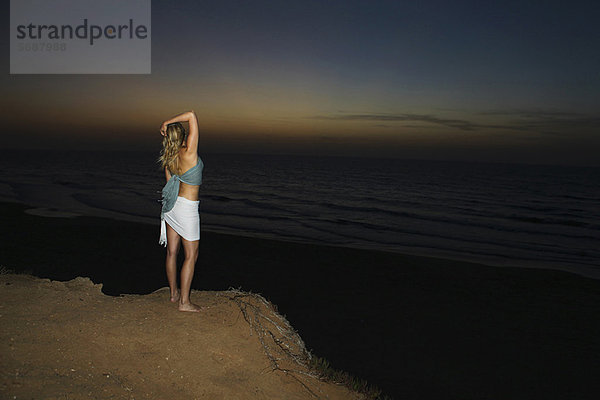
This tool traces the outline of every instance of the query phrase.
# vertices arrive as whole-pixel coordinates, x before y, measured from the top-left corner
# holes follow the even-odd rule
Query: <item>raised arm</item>
[[[178,115],[164,122],[163,123],[160,130],[162,135],[164,136],[168,124],[178,122],[188,122],[189,130],[186,146],[186,152],[190,152],[192,151],[197,152],[199,134],[197,120],[195,112],[193,111],[188,111]]]
[[[186,152],[190,152],[197,153],[199,138],[199,132],[197,120],[196,115],[194,111],[190,111],[190,119],[188,120],[189,130],[186,147]]]

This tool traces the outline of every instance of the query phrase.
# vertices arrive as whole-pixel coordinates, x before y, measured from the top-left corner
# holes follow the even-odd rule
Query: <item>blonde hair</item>
[[[187,133],[181,123],[177,122],[175,123],[167,124],[166,132],[163,138],[162,144],[163,146],[158,160],[163,170],[166,166],[171,173],[180,174],[179,155],[179,150],[186,145]]]

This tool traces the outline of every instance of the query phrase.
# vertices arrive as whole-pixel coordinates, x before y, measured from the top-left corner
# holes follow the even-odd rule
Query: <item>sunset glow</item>
[[[27,133],[32,139],[26,143],[8,136],[4,147],[51,146],[59,139],[75,147],[111,146],[127,148],[138,145],[148,148],[157,144],[157,126],[162,120],[187,109],[194,109],[199,117],[204,151],[307,153],[458,159],[490,159],[500,161],[594,164],[600,144],[597,133],[600,83],[597,50],[600,40],[587,7],[538,6],[534,3],[505,5],[427,3],[369,2],[305,2],[294,5],[253,2],[199,3],[185,0],[174,5],[153,3],[152,75],[10,75],[5,71],[2,81],[4,120],[11,132]]]

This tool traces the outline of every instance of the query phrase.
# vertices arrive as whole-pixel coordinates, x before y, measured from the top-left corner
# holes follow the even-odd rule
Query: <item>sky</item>
[[[201,135],[200,152],[305,154],[582,165],[600,166],[600,32],[596,27],[600,14],[595,2],[573,1],[309,1],[214,1],[180,0],[176,2],[156,1],[152,1],[152,74],[146,75],[9,75],[9,34],[2,39],[2,148],[152,149],[161,147],[158,129],[162,121],[191,108],[197,113]],[[2,17],[6,27],[9,23],[9,3],[5,2]]]

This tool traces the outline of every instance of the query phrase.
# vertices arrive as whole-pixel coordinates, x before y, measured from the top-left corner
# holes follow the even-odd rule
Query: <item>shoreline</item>
[[[231,287],[262,294],[277,306],[303,338],[308,349],[330,361],[333,367],[365,379],[393,397],[494,398],[535,397],[562,398],[571,392],[571,398],[589,398],[600,392],[600,385],[589,379],[600,372],[594,356],[600,353],[600,283],[596,280],[559,270],[513,267],[493,267],[480,264],[378,251],[278,241],[203,231],[199,258],[193,283],[194,290],[226,290]],[[23,205],[0,202],[0,211],[3,221],[1,266],[44,278],[67,280],[86,275],[95,283],[103,283],[105,294],[147,294],[167,285],[164,270],[164,248],[158,245],[158,227],[94,217],[50,218],[25,214]]]
[[[508,258],[503,262],[489,260],[485,261],[477,260],[466,256],[446,254],[443,250],[428,249],[429,254],[419,251],[412,251],[405,249],[398,250],[377,248],[377,246],[359,245],[347,245],[324,243],[303,238],[279,237],[272,235],[256,233],[250,233],[242,234],[232,231],[207,228],[203,227],[201,232],[211,234],[222,235],[230,237],[272,241],[273,242],[332,247],[338,249],[345,249],[386,253],[402,256],[441,260],[456,263],[460,263],[495,268],[514,268],[548,270],[565,272],[589,279],[600,280],[600,276],[593,268],[588,275],[581,271],[576,271],[577,267],[571,267],[559,265],[550,267],[543,265],[536,261],[526,263]],[[26,208],[24,213],[46,218],[96,218],[112,220],[118,223],[139,224],[151,227],[157,227],[159,223],[146,216],[137,216],[109,210],[98,209],[97,215],[89,215],[79,212],[60,211],[13,201],[0,200],[0,207],[7,205],[21,206]]]

